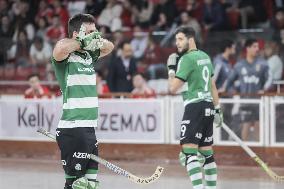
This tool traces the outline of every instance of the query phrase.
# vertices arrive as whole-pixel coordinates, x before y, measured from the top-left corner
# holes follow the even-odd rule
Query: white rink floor
[[[61,166],[58,161],[52,160],[48,161],[48,160],[41,161],[28,159],[29,160],[9,159],[0,159],[0,189],[63,189],[64,182],[63,173]],[[121,176],[116,175],[105,168],[101,167],[100,174],[98,178],[101,182],[100,189],[179,189],[192,189],[189,179],[184,169],[176,163],[171,163],[159,162],[160,165],[166,168],[165,172],[157,182],[146,186],[141,186],[133,183]],[[218,169],[219,174],[218,189],[284,189],[284,183],[277,183],[273,181],[258,167],[225,167],[223,166]],[[143,163],[119,161],[120,162],[112,162],[117,165],[139,176],[150,176],[158,163]],[[280,169],[272,169],[281,175],[284,175],[284,168]]]

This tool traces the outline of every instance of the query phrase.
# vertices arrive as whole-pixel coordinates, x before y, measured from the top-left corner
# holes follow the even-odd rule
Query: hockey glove
[[[99,187],[99,182],[97,181],[88,181],[88,184],[87,189],[98,189]]]
[[[218,106],[215,106],[215,110],[214,123],[215,124],[217,128],[221,127],[223,123],[223,113],[221,109],[220,105],[216,105]]]
[[[103,39],[101,37],[101,33],[96,31],[93,32],[86,35],[86,27],[83,25],[82,25],[79,32],[78,37],[77,35],[76,39],[80,44],[80,48],[84,50],[88,50],[93,51],[97,49],[100,49],[103,45]]]
[[[87,189],[88,185],[88,180],[84,177],[82,177],[74,181],[72,185],[72,189]]]
[[[178,54],[176,53],[172,53],[168,58],[167,62],[168,72],[169,77],[174,77],[177,69],[177,64]]]

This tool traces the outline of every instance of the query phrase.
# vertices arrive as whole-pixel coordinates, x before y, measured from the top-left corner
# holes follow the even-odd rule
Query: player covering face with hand
[[[218,93],[213,78],[213,67],[209,56],[204,52],[196,48],[194,28],[182,26],[176,30],[175,37],[178,54],[171,54],[168,60],[169,78],[169,91],[174,94],[186,83],[188,89],[182,93],[185,108],[181,126],[180,143],[182,147],[182,151],[180,154],[180,161],[186,168],[191,180],[194,189],[216,189],[217,173],[217,169],[212,148],[213,140],[213,126],[214,118],[217,126],[222,126],[222,113],[220,109]],[[198,152],[204,156],[205,160],[201,165],[198,157]],[[204,169],[205,184],[203,181],[202,168]],[[178,56],[178,62],[173,60],[177,60]]]
[[[94,65],[98,59],[110,53],[114,47],[110,41],[103,39],[100,33],[96,30],[94,17],[88,14],[77,14],[70,19],[68,23],[68,33],[69,37],[61,40],[57,42],[53,51],[52,63],[54,67],[56,77],[59,83],[62,92],[63,100],[63,113],[58,125],[56,132],[56,139],[61,152],[61,157],[66,180],[64,189],[98,189],[97,175],[98,169],[98,163],[90,159],[90,154],[98,155],[98,146],[95,131],[95,127],[97,127],[98,111],[98,97],[96,89],[96,74],[94,69]]]

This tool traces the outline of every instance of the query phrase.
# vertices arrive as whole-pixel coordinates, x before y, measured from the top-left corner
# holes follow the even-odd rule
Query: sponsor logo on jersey
[[[203,138],[202,137],[202,133],[196,133],[195,137],[199,139]]]
[[[81,164],[77,163],[75,166],[75,170],[79,171],[83,168],[81,168]]]
[[[211,63],[210,59],[202,59],[197,61],[197,65],[200,66],[211,64]]]
[[[78,68],[78,72],[94,72],[94,68],[90,68],[92,67],[88,68],[87,67],[85,68]]]
[[[215,115],[215,110],[214,109],[206,108],[205,111],[205,116],[208,116]]]
[[[56,136],[59,136],[60,131],[56,131]]]
[[[209,137],[206,137],[204,141],[205,142],[212,142],[213,140],[213,136]]]
[[[199,92],[197,93],[198,97],[198,98],[205,99],[212,99],[212,97],[211,92]]]
[[[244,82],[245,83],[252,84],[250,83],[258,84],[259,82],[259,77],[257,77],[254,75],[250,76],[244,76],[244,80],[243,78]]]
[[[184,120],[181,122],[182,125],[186,124],[190,124],[190,120]]]
[[[74,151],[73,157],[79,159],[90,159],[91,155],[87,153],[75,152]]]
[[[67,166],[65,165],[67,164],[65,160],[61,160],[63,166]]]

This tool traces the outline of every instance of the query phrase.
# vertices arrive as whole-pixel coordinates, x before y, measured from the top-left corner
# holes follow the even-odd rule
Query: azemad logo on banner
[[[61,115],[60,108],[61,110],[61,103],[57,100],[23,100],[21,101],[0,101],[0,138],[13,139],[27,139],[27,140],[31,139],[33,140],[40,137],[36,130],[40,128],[43,128],[54,133]],[[41,138],[46,139],[42,135]]]
[[[115,100],[101,100],[99,103],[100,108],[98,113],[100,114],[98,127],[97,132],[98,138],[105,142],[118,142],[151,143],[164,143],[164,131],[163,122],[164,118],[163,107],[163,101],[161,100],[150,99],[144,100],[131,99]]]

